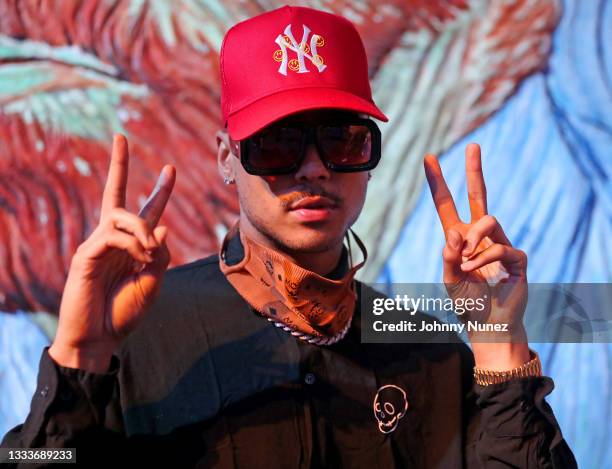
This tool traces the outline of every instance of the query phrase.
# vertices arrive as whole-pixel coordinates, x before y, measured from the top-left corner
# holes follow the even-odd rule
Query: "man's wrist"
[[[103,374],[109,370],[112,357],[112,352],[82,348],[67,346],[63,344],[54,342],[49,349],[48,353],[55,363],[64,367],[84,370],[92,373]]]
[[[493,371],[505,371],[514,369],[526,363],[531,360],[526,331],[522,323],[512,327],[510,333],[500,333],[496,334],[488,333],[474,334],[467,336],[469,337],[476,367]]]

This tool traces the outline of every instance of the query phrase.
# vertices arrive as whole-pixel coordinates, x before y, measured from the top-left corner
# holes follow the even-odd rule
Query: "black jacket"
[[[43,350],[37,387],[26,422],[12,429],[2,441],[2,447],[45,448],[75,447],[78,465],[153,464],[165,467],[272,468],[350,467],[359,468],[451,468],[470,467],[573,468],[577,464],[544,397],[554,389],[549,377],[522,379],[485,387],[472,383],[473,354],[465,344],[361,344],[359,299],[351,328],[345,338],[332,346],[314,346],[292,336],[253,311],[220,272],[217,255],[167,271],[160,295],[144,321],[120,348],[105,375],[58,366]],[[358,282],[358,295],[383,295]],[[378,402],[388,414],[377,417],[372,408],[378,391]],[[393,431],[382,433],[394,426],[392,419],[403,411],[407,407]],[[382,385],[395,385],[380,391]]]

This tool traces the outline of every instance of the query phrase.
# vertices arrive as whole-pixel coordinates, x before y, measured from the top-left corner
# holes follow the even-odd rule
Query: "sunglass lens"
[[[303,139],[303,132],[296,128],[284,127],[276,127],[265,131],[261,132],[248,139],[248,157],[250,166],[259,170],[266,171],[281,171],[294,165],[300,155],[300,150]]]
[[[372,137],[370,129],[364,125],[354,124],[356,125],[326,126],[321,126],[318,130],[319,133],[318,138],[321,148],[329,162],[337,166],[342,166],[349,167],[367,164],[370,160],[371,156]]]

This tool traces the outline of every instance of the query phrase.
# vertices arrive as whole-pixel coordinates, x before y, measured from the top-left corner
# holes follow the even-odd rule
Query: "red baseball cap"
[[[326,12],[304,7],[285,6],[238,23],[228,30],[224,38],[220,53],[222,118],[233,140],[242,140],[283,117],[302,111],[323,108],[343,109],[363,113],[384,121],[389,120],[372,100],[365,49],[355,26],[348,19]]]

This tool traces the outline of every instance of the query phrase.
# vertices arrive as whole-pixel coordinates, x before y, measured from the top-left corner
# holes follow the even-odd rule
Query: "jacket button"
[[[304,381],[306,384],[311,385],[315,383],[316,379],[314,374],[310,373],[306,373],[304,377]]]

